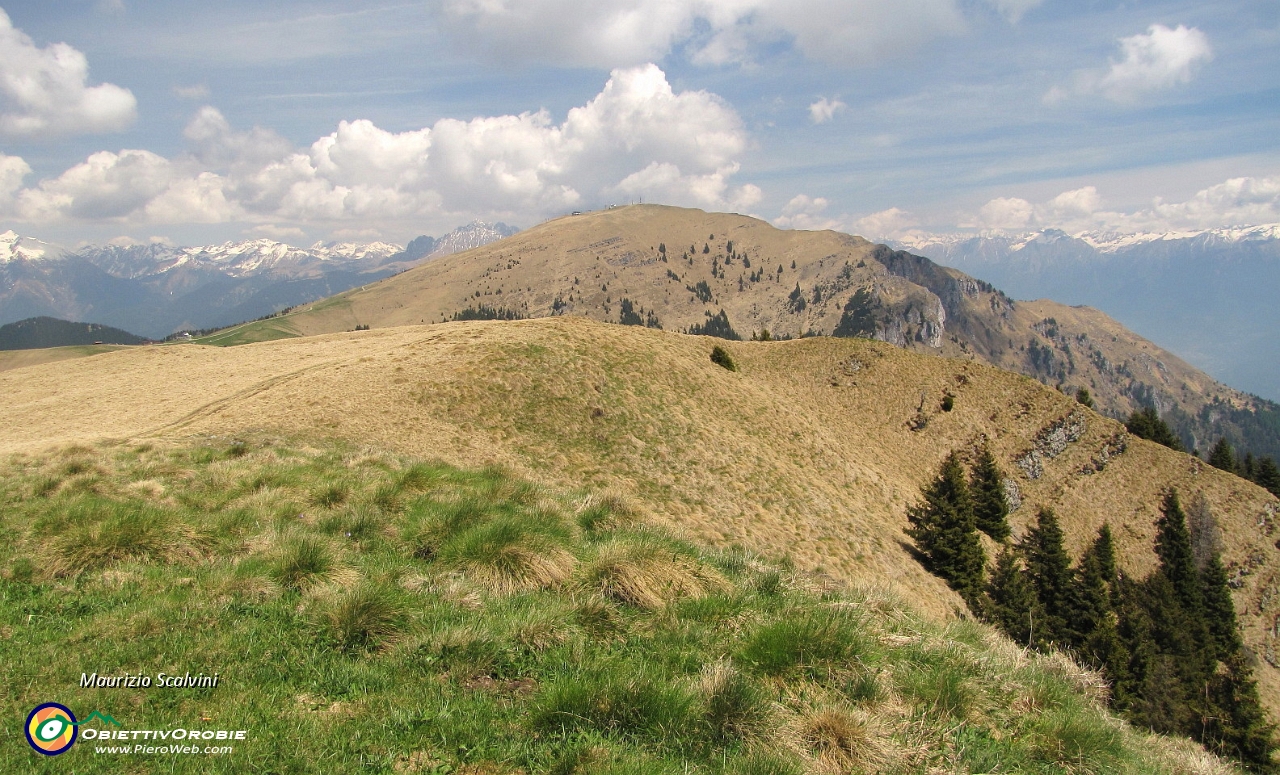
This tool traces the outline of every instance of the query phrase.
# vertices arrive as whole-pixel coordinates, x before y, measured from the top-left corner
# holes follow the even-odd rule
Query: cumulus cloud
[[[853,222],[851,232],[872,240],[879,240],[899,238],[917,229],[920,224],[909,212],[894,207],[865,216]]]
[[[809,105],[809,109],[810,117],[813,123],[818,124],[829,122],[834,116],[836,112],[847,107],[845,103],[839,100],[838,98],[829,100],[824,97]]]
[[[6,155],[0,152],[0,203],[10,203],[21,188],[25,177],[30,174],[32,170],[25,160],[19,157]]]
[[[477,40],[492,56],[505,61],[539,61],[565,65],[615,67],[656,60],[675,50],[684,49],[697,64],[723,64],[748,62],[759,45],[787,41],[807,57],[838,65],[870,64],[939,36],[958,34],[965,24],[958,0],[519,0],[439,0],[443,18],[461,29],[469,43]],[[991,0],[999,7],[1029,6],[1038,0]]]
[[[780,216],[774,219],[773,223],[780,228],[789,229],[820,230],[841,228],[843,220],[827,216],[825,212],[829,205],[828,200],[822,197],[811,197],[803,193],[792,198],[783,208]]]
[[[1212,59],[1212,51],[1207,38],[1200,30],[1180,25],[1174,29],[1155,24],[1150,26],[1146,34],[1139,34],[1121,39],[1122,58],[1112,63],[1109,71],[1100,81],[1099,88],[1108,98],[1118,101],[1129,101],[1150,92],[1169,88],[1178,84],[1189,82],[1195,67]]]
[[[1157,196],[1148,207],[1127,212],[1109,208],[1095,187],[1091,186],[1064,192],[1044,202],[1034,203],[1019,198],[1000,198],[991,200],[980,209],[977,217],[961,225],[965,227],[1013,233],[1053,227],[1071,233],[1094,231],[1126,233],[1147,232],[1169,232],[1280,223],[1280,177],[1239,177],[1203,189],[1185,201],[1171,202]]]
[[[15,137],[62,135],[116,131],[131,125],[136,118],[136,99],[130,91],[112,84],[88,85],[88,62],[83,53],[64,43],[56,43],[40,49],[28,35],[13,26],[7,14],[0,10],[0,134]]]
[[[747,209],[762,199],[759,187],[732,183],[749,141],[738,114],[716,95],[703,91],[675,92],[658,66],[614,70],[601,92],[557,123],[547,110],[462,120],[444,119],[430,127],[398,133],[387,131],[367,120],[341,121],[336,130],[300,150],[269,129],[236,130],[215,107],[200,108],[183,132],[191,150],[170,160],[145,151],[102,152],[56,177],[19,191],[24,168],[13,162],[11,215],[28,221],[115,220],[159,223],[249,221],[283,229],[294,223],[433,218],[443,221],[480,217],[528,220],[571,209],[640,198],[718,209]],[[0,163],[0,187],[6,180]]]
[[[1076,72],[1072,84],[1054,86],[1044,96],[1045,103],[1056,104],[1074,96],[1099,94],[1116,103],[1131,103],[1147,95],[1189,82],[1199,66],[1212,60],[1213,52],[1206,35],[1197,28],[1180,25],[1173,29],[1154,23],[1147,32],[1119,39],[1120,57],[1112,60],[1108,69],[1084,70]]]

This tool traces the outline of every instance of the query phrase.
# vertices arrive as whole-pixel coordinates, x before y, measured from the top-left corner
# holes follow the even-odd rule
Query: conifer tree
[[[936,478],[924,489],[922,501],[908,509],[909,526],[906,531],[924,557],[929,570],[943,579],[965,599],[973,609],[977,610],[984,584],[985,558],[974,524],[973,507],[963,469],[954,451],[946,458]]]
[[[1076,572],[1077,584],[1075,613],[1071,623],[1072,629],[1079,633],[1081,656],[1094,667],[1103,670],[1112,683],[1114,697],[1118,697],[1127,688],[1129,654],[1122,641],[1115,609],[1116,587],[1116,565],[1113,542],[1109,526],[1103,525],[1094,543],[1082,558]]]
[[[976,527],[996,541],[1002,541],[1010,536],[1010,528],[1007,521],[1008,507],[1004,492],[1003,476],[989,447],[985,445],[980,452],[972,473],[970,487]]]
[[[1217,661],[1226,662],[1243,647],[1228,583],[1228,577],[1219,555],[1214,553],[1207,561],[1201,573],[1201,593],[1203,604],[1204,620],[1214,647],[1214,657]]]
[[[1160,563],[1159,572],[1168,579],[1179,602],[1189,615],[1199,619],[1202,614],[1202,600],[1198,575],[1195,565],[1193,549],[1185,515],[1181,507],[1176,490],[1166,491],[1161,507],[1161,516],[1156,523],[1157,533],[1155,547]]]
[[[1234,452],[1229,442],[1222,436],[1211,450],[1207,462],[1216,468],[1233,473],[1237,473],[1237,463]]]
[[[1163,445],[1177,451],[1185,451],[1182,444],[1158,413],[1154,407],[1146,407],[1132,413],[1126,423],[1127,430],[1134,435]]]
[[[1278,497],[1280,497],[1280,470],[1272,457],[1262,457],[1258,463],[1257,473],[1254,481]]]
[[[1257,461],[1252,451],[1247,451],[1241,463],[1241,475],[1245,478],[1251,481],[1256,481],[1257,473]]]
[[[1240,650],[1225,664],[1226,670],[1217,672],[1211,692],[1211,702],[1220,713],[1206,719],[1205,727],[1198,736],[1215,752],[1237,759],[1252,773],[1278,773],[1280,769],[1272,756],[1280,748],[1275,739],[1275,726],[1269,722],[1258,695],[1256,682],[1253,678],[1244,654]]]
[[[1032,645],[1032,623],[1036,616],[1038,605],[1034,590],[1029,583],[1018,554],[1014,548],[1006,542],[998,555],[987,588],[987,597],[984,614],[986,620],[1000,628],[1006,635],[1016,642],[1028,646]]]
[[[1041,507],[1037,515],[1037,520],[1022,541],[1021,548],[1026,561],[1029,580],[1039,604],[1040,616],[1036,622],[1034,637],[1037,644],[1055,644],[1067,648],[1079,640],[1070,627],[1069,618],[1073,608],[1073,581],[1069,558],[1065,550],[1063,534],[1053,509]]]

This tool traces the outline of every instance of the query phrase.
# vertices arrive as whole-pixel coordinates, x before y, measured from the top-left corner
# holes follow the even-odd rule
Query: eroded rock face
[[[1044,463],[1059,456],[1066,451],[1068,445],[1079,440],[1088,428],[1082,412],[1074,411],[1072,413],[1041,430],[1035,440],[1032,448],[1016,459],[1015,463],[1029,479],[1038,479],[1043,473]]]

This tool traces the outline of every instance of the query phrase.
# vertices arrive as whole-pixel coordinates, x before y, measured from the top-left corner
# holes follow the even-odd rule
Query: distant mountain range
[[[404,247],[390,244],[317,243],[305,249],[265,239],[225,243],[217,246],[177,247],[168,245],[94,246],[70,250],[10,231],[0,234],[0,325],[42,316],[71,320],[88,320],[156,339],[185,329],[208,329],[250,320],[388,277],[426,260],[471,248],[514,234],[517,230],[506,225],[475,222],[438,238],[420,236]]]
[[[1160,343],[1227,384],[1273,400],[1280,400],[1280,305],[1275,302],[1280,286],[1280,224],[1243,228],[1147,234],[1086,233],[1070,234],[1053,229],[1018,235],[918,235],[890,243],[894,246],[927,257],[987,281],[1020,299],[1047,298],[1072,305],[1089,305],[1106,312],[1137,333]]]

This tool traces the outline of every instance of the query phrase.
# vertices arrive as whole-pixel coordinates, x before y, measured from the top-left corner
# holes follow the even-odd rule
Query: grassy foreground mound
[[[234,443],[188,447],[77,446],[46,454],[9,456],[0,465],[0,626],[3,723],[0,772],[846,773],[851,772],[1230,772],[1229,768],[1188,743],[1138,734],[1103,710],[1102,682],[1064,658],[1030,655],[979,624],[930,624],[879,592],[850,593],[741,551],[706,551],[640,524],[626,502],[599,493],[554,491],[494,469],[468,470],[365,451]],[[36,755],[18,732],[32,707],[58,701],[84,718],[94,709],[133,729],[247,729],[247,737],[222,755],[109,754],[86,738],[55,759]],[[81,674],[219,674],[217,688],[81,688]],[[113,728],[94,720],[80,730]]]

